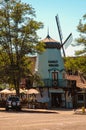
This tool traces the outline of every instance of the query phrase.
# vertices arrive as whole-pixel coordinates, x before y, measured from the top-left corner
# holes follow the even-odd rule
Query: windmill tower
[[[42,80],[44,83],[44,89],[43,87],[44,91],[46,88],[48,91],[49,96],[50,94],[49,98],[49,102],[51,105],[52,106],[56,106],[57,108],[57,101],[56,101],[58,97],[59,104],[60,102],[59,106],[61,106],[61,104],[64,104],[63,106],[65,107],[64,100],[65,100],[65,88],[67,88],[66,80],[64,76],[65,70],[64,65],[63,58],[61,54],[61,48],[63,51],[64,56],[65,56],[64,45],[66,44],[70,44],[67,42],[69,42],[72,36],[72,35],[71,33],[63,43],[62,39],[62,35],[61,33],[60,24],[58,23],[58,19],[56,15],[56,21],[58,29],[60,40],[60,42],[57,41],[50,37],[49,32],[48,33],[46,37],[42,40],[45,44],[45,50],[42,54],[38,54],[37,57],[37,71],[39,75],[40,75]]]
[[[45,49],[46,49],[42,54],[38,54],[37,58],[38,60],[38,65],[37,69],[38,67],[38,72],[43,80],[44,81],[48,83],[46,84],[44,85],[49,87],[52,86],[57,86],[57,85],[59,81],[58,79],[63,79],[64,66],[63,59],[61,55],[61,51],[62,45],[60,44],[61,43],[51,38],[49,34],[48,34],[45,39],[41,40],[45,43]]]
[[[45,39],[41,40],[45,43],[45,47],[46,49],[42,54],[38,54],[38,65],[37,69],[38,67],[38,72],[43,80],[46,81],[47,79],[50,83],[52,80],[51,86],[57,86],[58,88],[58,84],[61,86],[59,82],[64,79],[63,72],[64,74],[65,67],[64,69],[64,64],[63,59],[61,55],[61,48],[63,51],[63,53],[65,57],[64,45],[66,44],[70,44],[67,42],[69,42],[72,36],[72,35],[71,33],[63,43],[62,39],[62,35],[60,26],[58,16],[56,16],[56,21],[58,29],[60,40],[60,42],[57,41],[51,38],[49,34],[49,30],[48,33]],[[47,86],[50,84],[45,85]]]

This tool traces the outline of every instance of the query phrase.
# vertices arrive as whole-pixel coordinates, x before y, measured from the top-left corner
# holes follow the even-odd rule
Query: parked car
[[[7,100],[6,101],[6,108],[5,106],[7,112],[10,108],[11,109],[15,110],[13,109],[17,110],[21,110],[21,102],[19,97],[17,96],[8,96]]]

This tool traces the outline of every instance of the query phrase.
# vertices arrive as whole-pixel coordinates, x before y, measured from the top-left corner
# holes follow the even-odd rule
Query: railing
[[[38,83],[34,83],[33,87],[49,87],[50,88],[54,87],[58,88],[56,87],[60,88],[64,88],[65,86],[65,88],[74,89],[75,91],[76,84],[76,80],[72,80],[62,79],[55,80],[49,79],[41,79],[41,83],[36,84]],[[28,83],[27,81],[26,88],[32,88],[30,87],[33,85],[29,84],[29,81]]]
[[[67,87],[67,80],[65,79],[51,80],[53,79],[42,79],[43,83],[43,86],[46,87]]]

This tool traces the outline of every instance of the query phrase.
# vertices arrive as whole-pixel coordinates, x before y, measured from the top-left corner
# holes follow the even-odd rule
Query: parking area
[[[1,109],[0,112],[0,130],[86,130],[86,114],[80,113],[81,112],[77,111],[79,113],[76,113],[72,110],[44,110],[40,109],[40,110],[31,109],[25,110],[23,109],[21,112],[11,111],[6,112],[4,109]]]

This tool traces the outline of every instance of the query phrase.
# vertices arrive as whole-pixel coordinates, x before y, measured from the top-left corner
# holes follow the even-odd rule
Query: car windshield
[[[9,101],[19,101],[19,98],[17,97],[9,97]]]

